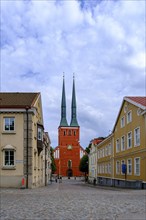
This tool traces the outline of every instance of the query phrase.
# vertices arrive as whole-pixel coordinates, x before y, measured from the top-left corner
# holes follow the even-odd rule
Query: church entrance
[[[67,171],[67,175],[68,177],[72,177],[73,176],[73,172],[72,169],[68,169]]]

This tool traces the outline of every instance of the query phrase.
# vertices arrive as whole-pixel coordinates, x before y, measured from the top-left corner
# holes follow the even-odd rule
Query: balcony
[[[37,144],[38,154],[39,155],[43,149],[43,141],[39,140],[37,140]]]

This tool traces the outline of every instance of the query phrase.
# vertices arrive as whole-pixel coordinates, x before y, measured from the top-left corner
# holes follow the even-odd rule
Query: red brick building
[[[55,162],[57,167],[57,169],[55,173],[60,176],[69,176],[67,177],[75,176],[79,176],[82,174],[79,170],[79,168],[80,160],[85,153],[85,151],[80,145],[80,127],[78,124],[76,113],[76,105],[75,84],[75,80],[73,79],[72,101],[71,110],[71,121],[69,126],[66,119],[66,101],[65,90],[65,86],[64,77],[63,79],[62,97],[61,106],[61,119],[60,124],[58,128],[58,146],[55,148],[54,153]]]

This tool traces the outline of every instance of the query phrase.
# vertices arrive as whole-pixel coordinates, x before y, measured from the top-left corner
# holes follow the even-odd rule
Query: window
[[[121,141],[121,151],[124,151],[125,149],[125,136],[122,136]]]
[[[66,131],[63,132],[65,137],[66,134]]]
[[[69,130],[68,133],[69,136],[71,136],[71,130]]]
[[[116,174],[119,174],[120,172],[120,161],[116,161]]]
[[[140,175],[140,158],[135,158],[134,161],[134,174],[136,175]]]
[[[125,117],[122,117],[121,120],[121,127],[122,129],[125,125]]]
[[[42,142],[42,129],[40,128],[38,128],[38,140],[41,140]]]
[[[130,110],[127,114],[127,123],[130,123],[132,120],[132,112]]]
[[[76,136],[76,131],[74,131],[74,136]]]
[[[4,119],[4,131],[14,131],[14,122],[15,118],[13,117],[7,117],[5,118]]]
[[[105,156],[109,155],[108,154],[108,146],[106,146],[105,149]]]
[[[108,163],[108,173],[111,174],[111,163]]]
[[[132,132],[129,132],[127,135],[127,148],[131,148],[132,146]]]
[[[109,165],[105,164],[105,174],[107,174],[108,166]]]
[[[108,155],[111,155],[111,142],[108,147]]]
[[[120,142],[118,138],[116,141],[116,152],[119,152],[120,150]]]
[[[128,175],[132,174],[132,159],[128,159],[127,162],[127,174],[130,174]]]
[[[104,164],[102,164],[102,173],[104,173]]]
[[[68,168],[71,169],[72,165],[72,161],[70,160],[68,160]]]
[[[140,144],[140,128],[136,128],[134,131],[134,144],[135,146],[139,146]]]
[[[4,165],[7,166],[14,166],[14,150],[10,150],[12,149],[8,150],[4,150]]]
[[[104,155],[105,151],[104,153],[104,149],[103,147],[102,152],[103,158],[105,154]]]

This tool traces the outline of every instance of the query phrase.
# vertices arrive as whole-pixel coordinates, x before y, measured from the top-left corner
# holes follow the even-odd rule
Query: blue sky
[[[124,96],[142,96],[146,95],[145,60],[145,38],[146,28],[145,30],[146,2],[143,0],[112,0],[92,0],[94,1],[76,0],[53,1],[43,0],[1,0],[1,91],[6,92],[41,92],[42,99],[45,130],[49,132],[53,148],[58,144],[58,128],[60,121],[62,84],[63,72],[65,73],[65,77],[67,109],[67,117],[68,123],[70,123],[72,86],[73,73],[75,73],[77,108],[77,112],[78,122],[81,128],[80,140],[81,144],[84,148],[88,145],[90,140],[99,136],[107,136],[112,129]]]

